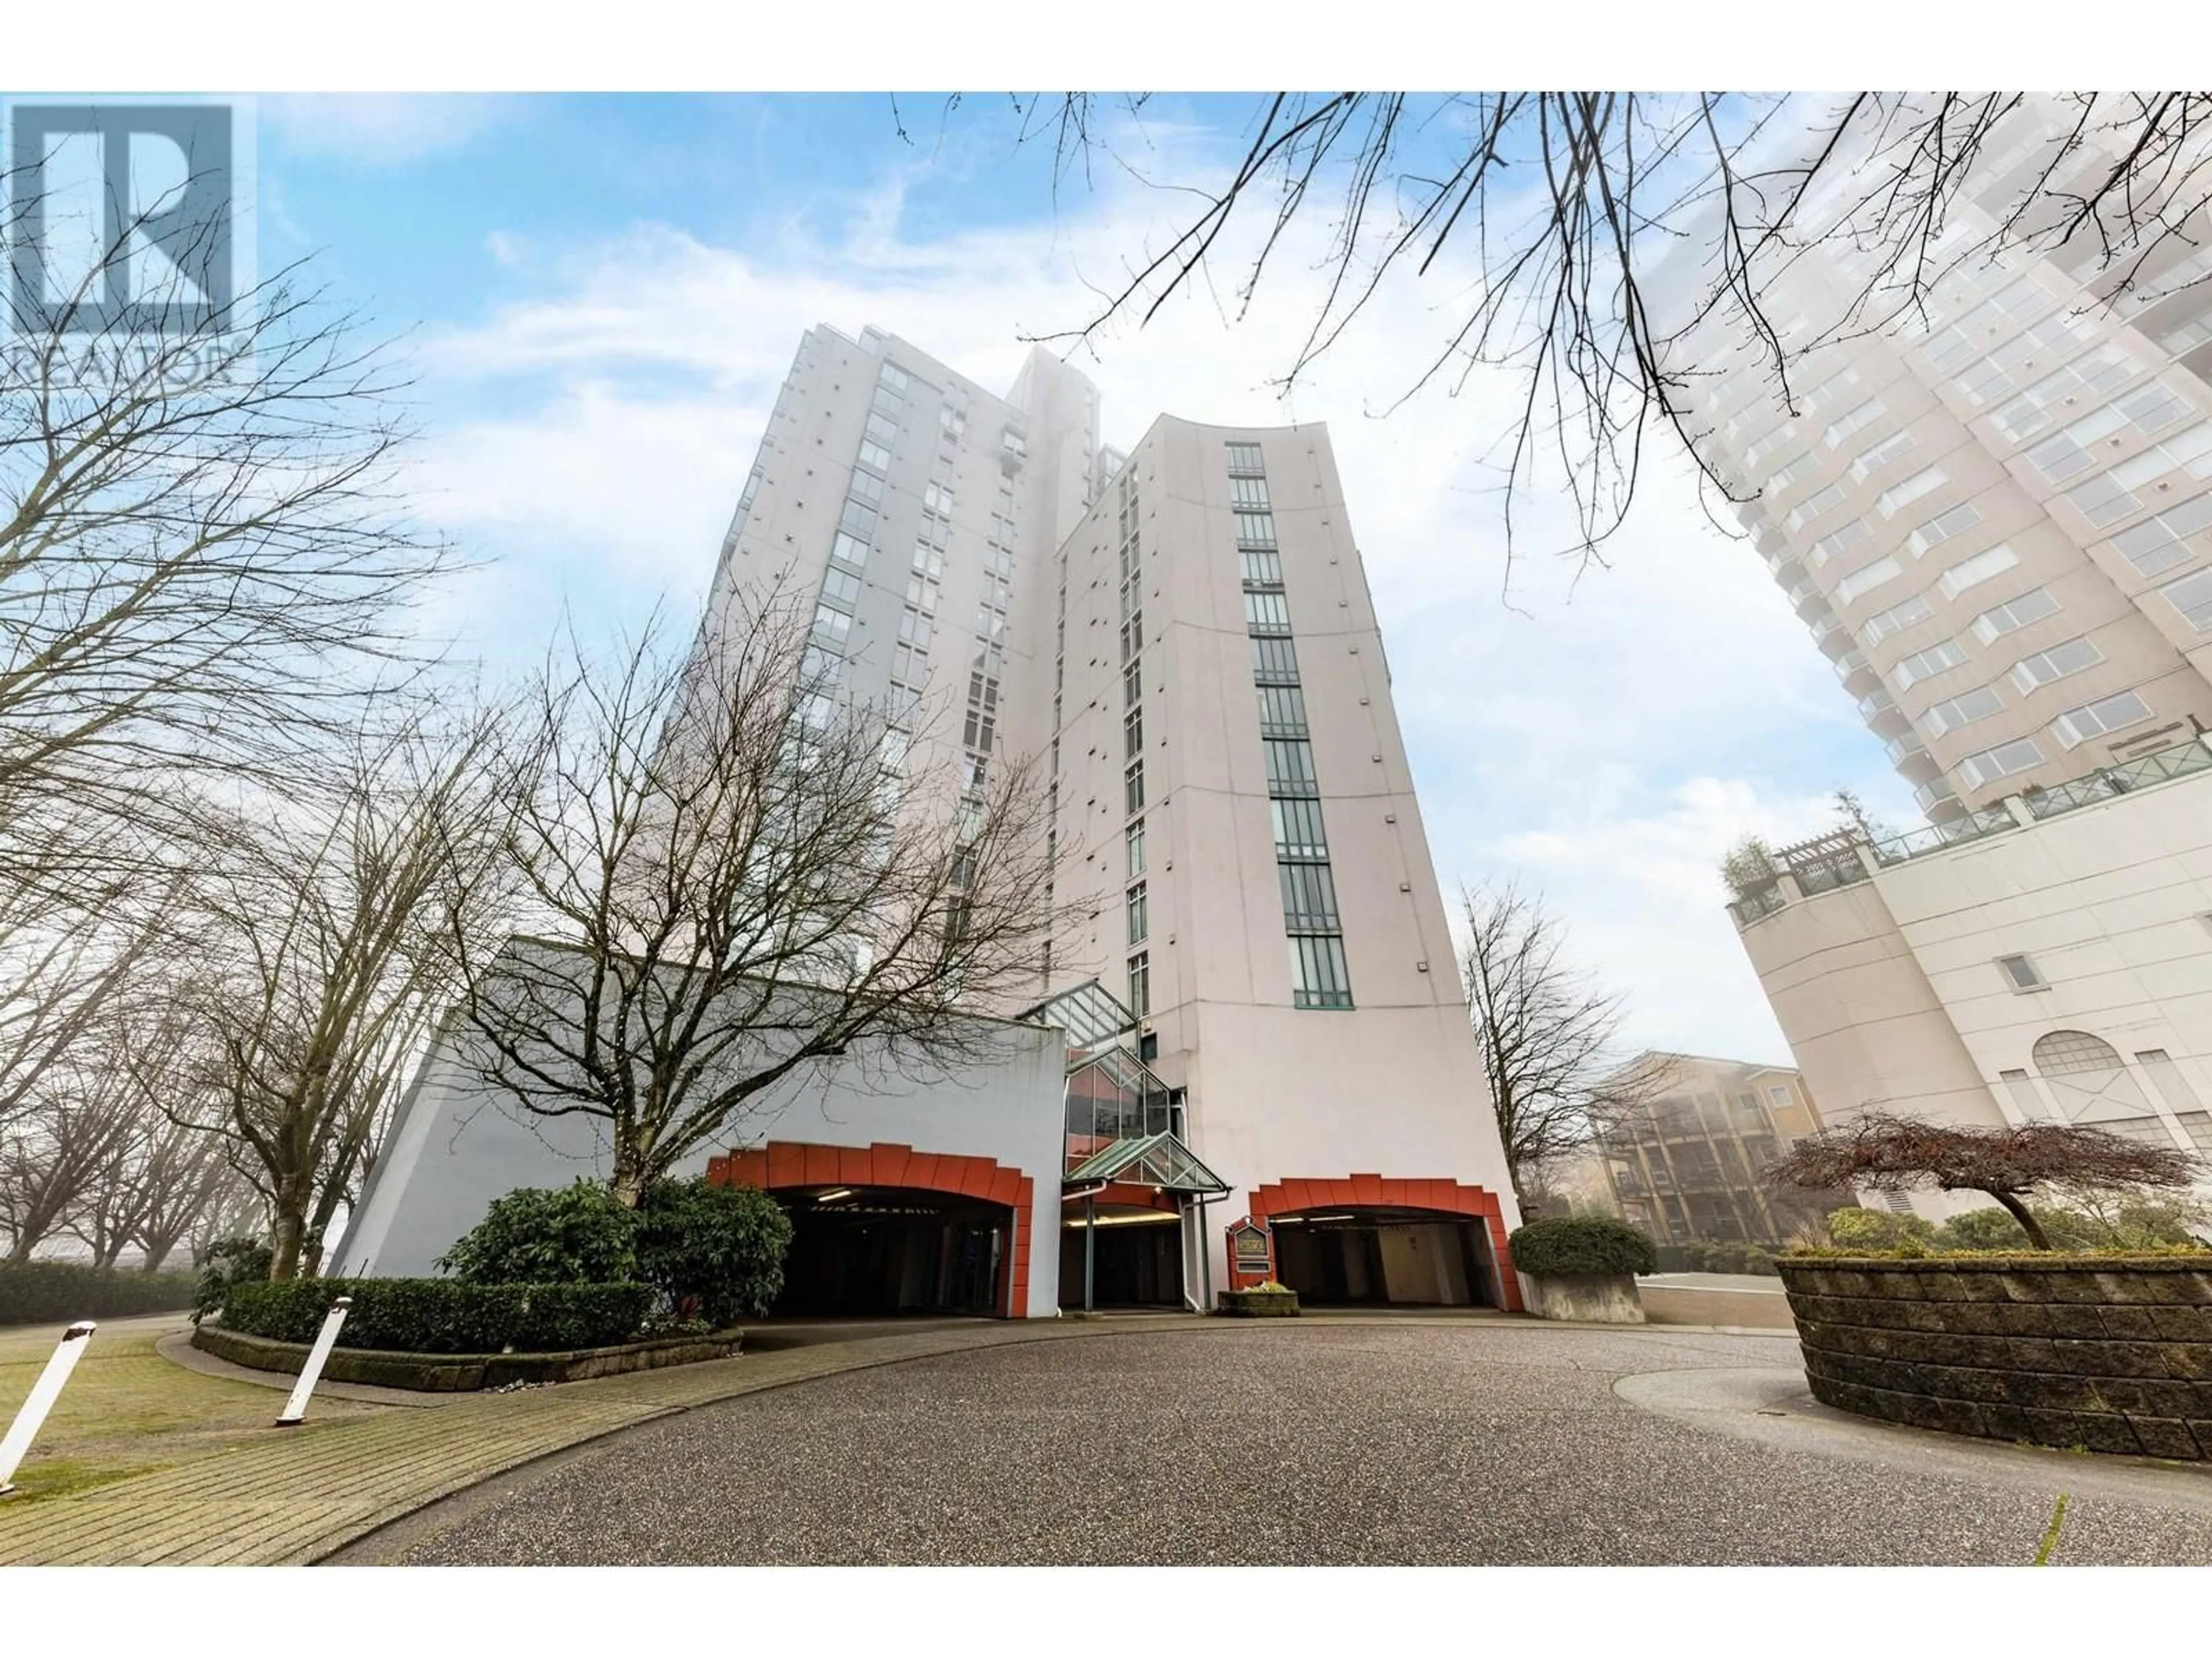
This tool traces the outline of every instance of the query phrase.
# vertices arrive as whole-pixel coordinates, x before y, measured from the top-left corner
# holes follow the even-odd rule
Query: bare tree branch
[[[1668,1085],[1672,1065],[1662,1056],[1627,1057],[1618,1040],[1626,1010],[1621,997],[1597,990],[1565,957],[1564,931],[1538,900],[1510,886],[1462,891],[1467,934],[1461,957],[1462,979],[1516,1194],[1528,1202],[1551,1167],[1595,1145],[1620,1118],[1646,1103]]]
[[[1158,250],[1133,253],[1090,319],[1041,340],[1093,346],[1117,320],[1144,326],[1221,258],[1242,269],[1237,289],[1247,307],[1296,226],[1310,226],[1324,285],[1310,326],[1277,384],[1288,393],[1377,301],[1396,307],[1408,292],[1393,278],[1440,281],[1440,347],[1398,402],[1436,381],[1460,392],[1480,370],[1518,387],[1510,429],[1486,436],[1503,497],[1509,567],[1533,485],[1563,489],[1577,519],[1571,552],[1591,563],[1625,521],[1656,435],[1669,434],[1723,501],[1749,501],[1759,484],[1720,469],[1702,387],[1729,367],[1757,369],[1791,413],[1804,362],[1831,342],[1923,320],[1954,274],[2046,255],[2083,274],[2109,304],[2160,297],[2140,287],[2169,246],[2202,247],[2212,229],[2208,94],[1644,94],[1566,92],[1259,94],[1238,151],[1210,178],[1154,177],[1134,119],[1109,120],[1088,93],[1020,100],[1024,133],[1053,131],[1054,183],[1097,153],[1126,175],[1194,200]]]
[[[539,940],[522,939],[492,957],[469,957],[471,1044],[486,1080],[530,1113],[599,1120],[612,1142],[614,1189],[630,1201],[688,1152],[726,1133],[764,1093],[811,1063],[863,1045],[898,1066],[945,1064],[993,1041],[993,1027],[969,1017],[1033,991],[1051,925],[1042,793],[1022,767],[1000,768],[986,792],[951,802],[951,751],[884,707],[840,704],[814,680],[805,644],[811,611],[775,597],[718,617],[687,653],[655,627],[611,660],[594,660],[572,641],[538,686],[536,784],[515,812],[509,848]]]

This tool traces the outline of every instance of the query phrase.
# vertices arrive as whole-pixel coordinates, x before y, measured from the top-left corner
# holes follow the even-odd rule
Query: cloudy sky
[[[1251,106],[1249,99],[1158,99],[1115,137],[1115,161],[1056,180],[1048,139],[1026,142],[1004,100],[795,96],[725,98],[265,98],[258,104],[258,255],[264,273],[304,257],[332,297],[407,340],[424,434],[412,476],[427,513],[480,562],[422,620],[498,672],[534,653],[564,610],[599,627],[640,620],[658,603],[696,605],[772,399],[805,326],[883,326],[994,387],[1008,384],[1033,338],[1083,328],[1117,278],[1157,247],[1189,199],[1168,188],[1222,166]],[[1443,887],[1508,878],[1543,890],[1589,968],[1628,996],[1636,1042],[1765,1060],[1789,1058],[1721,907],[1718,857],[1747,831],[1784,839],[1826,827],[1830,792],[1848,785],[1893,821],[1915,821],[1909,799],[1749,547],[1714,530],[1678,467],[1655,471],[1601,570],[1552,557],[1561,523],[1539,503],[1509,571],[1500,505],[1486,461],[1510,420],[1510,389],[1481,377],[1401,399],[1443,342],[1469,273],[1448,268],[1387,289],[1287,399],[1277,392],[1322,291],[1322,222],[1281,248],[1248,306],[1231,258],[1143,326],[1117,322],[1070,353],[1103,389],[1107,441],[1127,446],[1160,410],[1211,422],[1328,422],[1391,653],[1399,705]]]

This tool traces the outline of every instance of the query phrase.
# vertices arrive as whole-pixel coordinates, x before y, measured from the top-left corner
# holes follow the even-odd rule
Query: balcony
[[[1787,902],[1778,882],[1768,884],[1751,890],[1728,907],[1741,928],[1779,910]]]
[[[1867,881],[1870,874],[1854,853],[1847,856],[1839,856],[1792,871],[1801,891],[1806,896]]]
[[[1999,806],[1969,811],[1948,823],[1874,842],[1870,848],[1876,862],[1886,866],[1900,864],[1912,858],[2021,827],[2005,808]]]
[[[1924,812],[1935,812],[1942,803],[1957,801],[1955,791],[1947,780],[1940,778],[1919,786],[1913,792],[1915,801]]]
[[[1837,677],[1846,690],[1857,695],[1864,695],[1881,686],[1880,678],[1860,650],[1853,649],[1844,653],[1833,662]]]
[[[2212,749],[2203,738],[2186,744],[2156,751],[2054,787],[2023,792],[2021,799],[2031,817],[2039,821],[2155,784],[2212,769]]]

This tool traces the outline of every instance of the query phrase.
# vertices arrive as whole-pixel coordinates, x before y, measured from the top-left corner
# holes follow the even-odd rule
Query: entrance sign
[[[1272,1278],[1273,1267],[1271,1236],[1267,1229],[1254,1223],[1248,1216],[1231,1224],[1227,1230],[1231,1277],[1237,1281],[1260,1282]]]

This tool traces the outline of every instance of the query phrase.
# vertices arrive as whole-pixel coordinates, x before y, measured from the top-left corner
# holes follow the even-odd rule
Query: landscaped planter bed
[[[1632,1274],[1557,1273],[1521,1273],[1525,1310],[1537,1317],[1572,1322],[1613,1323],[1645,1323],[1638,1284]]]
[[[1964,1258],[1785,1257],[1778,1263],[1814,1397],[1836,1408],[1916,1427],[2057,1447],[2192,1461],[2212,1459],[2212,1255],[2102,1256],[2038,1255]]]
[[[1296,1292],[1279,1287],[1272,1289],[1224,1290],[1219,1293],[1218,1312],[1229,1316],[1249,1317],[1298,1316],[1300,1310]]]
[[[471,1391],[520,1383],[562,1382],[729,1357],[739,1352],[742,1334],[731,1330],[702,1336],[678,1336],[562,1352],[442,1355],[335,1347],[322,1372],[325,1379],[429,1392]],[[192,1346],[217,1357],[253,1369],[297,1375],[304,1365],[310,1345],[273,1340],[203,1323],[194,1331]]]

